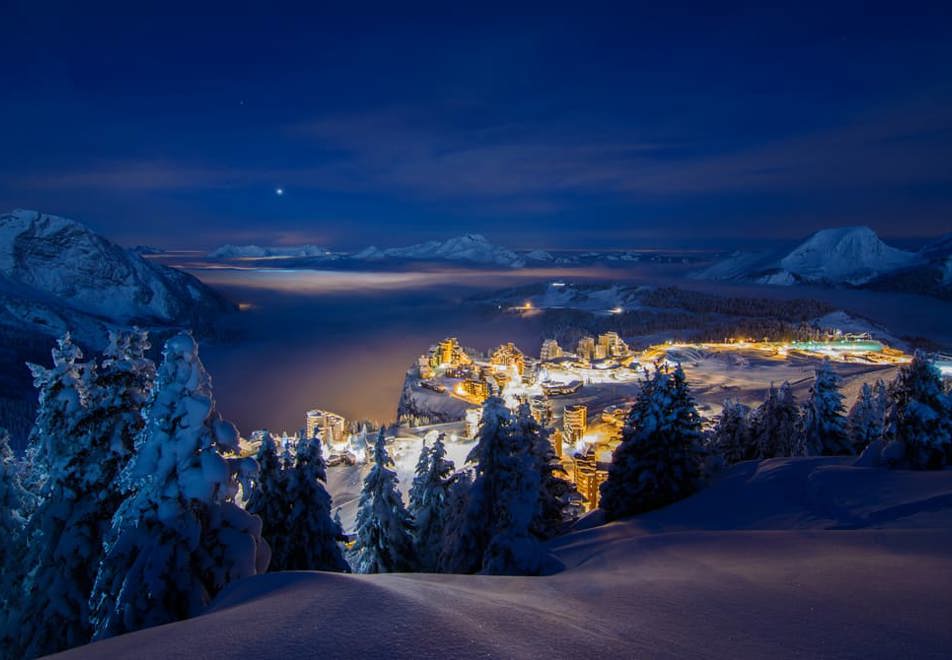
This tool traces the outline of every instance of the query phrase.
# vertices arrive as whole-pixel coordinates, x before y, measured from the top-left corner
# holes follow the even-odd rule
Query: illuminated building
[[[511,342],[499,346],[493,353],[490,359],[490,364],[499,367],[515,367],[518,374],[521,376],[525,369],[525,359],[524,354]]]
[[[345,420],[343,416],[324,410],[315,409],[307,412],[306,417],[306,433],[309,438],[319,435],[324,443],[341,443],[345,438]]]
[[[489,395],[489,386],[485,381],[476,379],[466,379],[457,384],[456,390],[458,394],[465,396],[481,404]]]
[[[555,382],[543,382],[541,385],[542,390],[546,395],[553,396],[568,395],[576,392],[582,387],[582,381],[574,380],[567,383]]]
[[[550,440],[557,458],[561,460],[563,456],[563,434],[559,429],[555,429],[550,435]]]
[[[554,360],[563,357],[563,352],[556,339],[546,339],[543,343],[540,352],[540,360],[545,361]]]
[[[458,366],[469,364],[471,360],[468,355],[464,352],[458,341],[454,336],[443,340],[436,346],[431,355],[430,364],[435,367],[460,367]]]
[[[533,398],[528,401],[532,417],[542,426],[548,426],[552,418],[552,408],[550,402],[543,398]]]
[[[563,429],[565,437],[567,441],[574,444],[586,433],[588,427],[587,410],[587,406],[583,405],[567,406],[563,411]]]
[[[602,421],[606,423],[620,428],[624,426],[627,420],[630,408],[628,405],[614,405],[606,408],[602,411],[601,416]]]
[[[579,357],[584,360],[590,361],[595,358],[595,338],[588,336],[584,336],[578,342],[576,352]]]
[[[418,360],[418,367],[421,379],[431,379],[434,375],[434,369],[426,355],[422,355]]]
[[[481,419],[482,409],[480,408],[471,408],[466,410],[465,415],[465,432],[468,438],[473,438],[477,435]]]
[[[573,478],[578,491],[585,501],[585,509],[591,511],[598,507],[601,484],[607,480],[607,469],[601,468],[594,449],[590,449],[584,454],[574,455],[574,463]]]
[[[611,331],[598,335],[597,346],[602,349],[603,357],[621,357],[629,354],[630,350],[627,344],[621,338],[617,332]]]
[[[594,348],[594,360],[603,360],[610,356],[606,346],[602,345],[601,343],[597,343]]]

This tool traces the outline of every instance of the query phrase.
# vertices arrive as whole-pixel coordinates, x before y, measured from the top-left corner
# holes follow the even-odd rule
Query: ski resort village
[[[573,484],[579,493],[575,503],[582,512],[597,509],[599,494],[632,407],[649,372],[658,368],[684,368],[705,425],[711,429],[728,405],[754,410],[783,386],[794,397],[807,398],[818,370],[829,369],[837,378],[846,401],[853,402],[868,387],[894,379],[898,366],[909,363],[911,356],[866,332],[845,332],[838,328],[816,328],[802,341],[775,341],[730,337],[721,342],[690,343],[671,341],[635,349],[615,331],[580,338],[572,348],[561,347],[555,339],[545,339],[534,356],[510,342],[484,353],[462,345],[456,337],[448,337],[433,345],[407,372],[397,416],[399,424],[387,435],[402,483],[408,488],[421,449],[442,434],[450,456],[463,461],[478,437],[483,403],[490,397],[499,397],[514,415],[524,404],[536,423],[549,430],[548,438],[560,466],[560,477]],[[354,478],[352,468],[371,460],[372,430],[331,411],[316,409],[306,412],[305,436],[322,438],[332,479],[336,484],[347,477],[335,475],[338,467]],[[335,499],[347,513],[342,520],[352,522],[357,511],[345,500]],[[282,433],[281,445],[295,442],[296,433]],[[260,436],[245,445],[249,455],[259,447]]]

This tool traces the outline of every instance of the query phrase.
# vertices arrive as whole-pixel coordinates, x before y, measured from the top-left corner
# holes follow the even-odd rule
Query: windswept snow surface
[[[696,496],[655,513],[597,527],[597,512],[582,521],[580,530],[554,541],[550,547],[568,567],[562,574],[539,578],[395,574],[363,576],[306,572],[263,575],[242,581],[222,593],[206,616],[125,636],[71,651],[66,657],[192,658],[197,657],[266,658],[314,657],[462,658],[643,657],[659,658],[762,657],[839,657],[878,658],[946,656],[952,646],[952,557],[952,471],[914,472],[852,467],[848,459],[804,458],[740,463]]]

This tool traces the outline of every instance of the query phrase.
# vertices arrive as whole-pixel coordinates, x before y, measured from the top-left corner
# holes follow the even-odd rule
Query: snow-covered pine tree
[[[361,573],[406,572],[414,570],[416,562],[412,533],[412,522],[400,495],[396,473],[386,448],[385,431],[381,429],[374,444],[372,468],[364,481],[356,515],[355,542],[352,552],[352,565],[355,571]]]
[[[952,464],[952,398],[944,389],[940,373],[926,356],[917,352],[910,363],[901,367],[889,389],[890,399],[886,419],[886,434],[888,439],[901,443],[909,466],[918,469],[936,469]]]
[[[815,372],[815,379],[806,402],[803,418],[803,430],[806,453],[814,456],[849,455],[855,453],[848,434],[843,397],[839,390],[840,378],[832,369],[829,362],[825,360]]]
[[[69,353],[79,376],[74,394],[78,391],[81,407],[74,409],[68,436],[60,438],[58,447],[47,442],[37,454],[46,457],[46,477],[41,504],[30,521],[32,560],[24,587],[26,591],[21,612],[20,648],[26,656],[40,655],[64,649],[89,641],[92,631],[88,618],[88,601],[102,554],[103,537],[124,497],[118,477],[133,451],[135,438],[143,426],[142,408],[150,393],[154,378],[154,364],[143,355],[149,347],[146,333],[137,330],[110,332],[109,342],[100,365],[75,363],[81,355],[77,349],[65,351],[62,343],[59,349],[63,354]],[[33,366],[34,373],[47,387],[58,367],[49,371]],[[48,429],[37,428],[38,437],[52,438]]]
[[[430,449],[426,444],[425,437],[420,452],[415,468],[414,477],[408,495],[408,510],[415,519],[415,512],[421,508],[424,485],[428,476],[430,467]]]
[[[497,436],[499,453],[494,462],[494,474],[483,473],[477,464],[474,490],[485,488],[488,493],[492,493],[490,513],[493,522],[488,544],[484,552],[480,573],[494,575],[540,575],[546,568],[546,551],[532,531],[533,523],[538,521],[542,497],[542,478],[539,463],[534,450],[539,438],[531,434],[539,429],[527,423],[523,426],[516,418],[506,432]]]
[[[200,613],[223,587],[234,581],[266,570],[270,552],[261,535],[261,520],[235,505],[237,461],[224,458],[223,453],[238,453],[238,431],[215,411],[210,379],[199,358],[197,344],[189,333],[178,334],[166,342],[156,384],[146,411],[146,424],[124,477],[131,493],[115,515],[90,602],[96,639],[187,618]]]
[[[748,419],[751,409],[736,400],[726,400],[711,433],[710,444],[712,450],[728,465],[757,458],[759,451],[753,439]]]
[[[449,495],[455,465],[446,458],[444,435],[440,433],[431,448],[424,447],[417,465],[418,471],[411,494],[411,514],[414,520],[414,530],[413,535],[418,562],[418,570],[429,572],[436,572],[447,516]],[[420,471],[425,467],[425,472]]]
[[[446,573],[463,572],[457,569],[461,563],[460,549],[473,546],[472,540],[468,535],[467,514],[473,479],[471,469],[464,469],[453,474],[449,481],[443,533],[438,558],[436,564],[436,571]],[[480,567],[476,566],[468,572],[475,572]]]
[[[24,567],[26,555],[25,532],[26,518],[23,513],[31,508],[30,502],[32,497],[21,484],[19,467],[10,446],[9,433],[0,427],[0,534],[4,540],[0,547],[0,649],[11,651],[15,642],[15,634],[17,627],[15,615],[20,603],[21,588],[20,583],[24,574]],[[7,657],[7,651],[0,650],[0,657]]]
[[[88,642],[91,636],[87,603],[101,554],[102,534],[116,503],[110,500],[111,482],[117,475],[103,473],[113,462],[113,447],[92,429],[91,419],[101,413],[89,400],[94,377],[94,365],[79,362],[83,353],[66,334],[52,352],[53,368],[29,365],[39,392],[39,406],[31,438],[31,463],[41,476],[35,483],[42,483],[39,503],[27,527],[29,557],[24,567],[21,602],[17,614],[15,656],[38,657]]]
[[[343,556],[338,541],[341,531],[331,516],[331,498],[324,486],[326,479],[326,465],[323,457],[320,437],[308,438],[302,433],[296,444],[295,463],[287,476],[288,498],[291,507],[288,521],[284,565],[280,570],[313,570],[350,572],[350,568]]]
[[[515,423],[516,434],[528,441],[528,448],[534,459],[540,480],[539,499],[539,506],[531,526],[532,533],[539,539],[549,539],[564,531],[575,519],[580,498],[574,485],[567,481],[565,471],[556,454],[548,432],[531,414],[531,410],[527,403],[519,407]]]
[[[864,383],[855,403],[850,410],[847,419],[847,425],[850,441],[853,447],[854,453],[860,454],[872,442],[883,439],[885,416],[884,401],[878,396],[876,391],[868,383]],[[880,380],[877,384],[877,389],[884,385]]]
[[[70,333],[66,333],[52,350],[52,367],[48,369],[39,365],[28,364],[34,379],[34,385],[38,392],[38,408],[26,451],[27,473],[24,477],[24,486],[38,498],[42,496],[43,487],[48,475],[51,457],[59,456],[61,448],[67,450],[85,407],[85,388],[82,382],[85,365],[79,361],[84,357],[81,349],[73,343]]]
[[[491,395],[484,403],[477,444],[466,459],[474,467],[475,478],[466,496],[464,513],[448,526],[448,538],[441,557],[441,568],[446,572],[501,574],[538,574],[544,570],[546,555],[539,541],[532,535],[530,528],[539,508],[541,480],[531,446],[532,439],[522,435],[502,399]]]
[[[797,403],[792,390],[788,382],[784,382],[779,389],[771,384],[764,402],[751,416],[751,430],[754,441],[759,449],[759,457],[764,458],[798,456],[803,454],[803,439],[800,408]]]
[[[260,442],[255,457],[259,469],[245,507],[246,511],[259,517],[262,522],[262,536],[270,546],[271,552],[269,571],[287,570],[287,538],[289,534],[290,501],[287,480],[289,469],[284,469],[274,438],[268,429],[254,432],[252,437]]]
[[[703,452],[700,446],[701,432],[700,418],[680,366],[672,370],[660,365],[642,384],[642,390],[629,416],[621,442],[614,452],[607,480],[601,487],[601,506],[610,520],[658,508],[683,498],[695,491],[700,479]]]

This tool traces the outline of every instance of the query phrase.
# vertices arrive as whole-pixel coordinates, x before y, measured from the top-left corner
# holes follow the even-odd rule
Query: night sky
[[[338,248],[399,245],[476,230],[511,248],[699,246],[793,239],[825,226],[868,224],[885,237],[910,241],[952,230],[952,34],[949,5],[827,3],[786,11],[684,5],[666,10],[574,3],[586,15],[550,8],[544,13],[474,2],[450,15],[447,2],[427,8],[401,3],[359,4],[350,15],[274,3],[183,4],[95,3],[0,0],[0,209],[33,208],[73,217],[120,241],[174,248],[203,248],[226,242],[270,244],[311,242]]]

